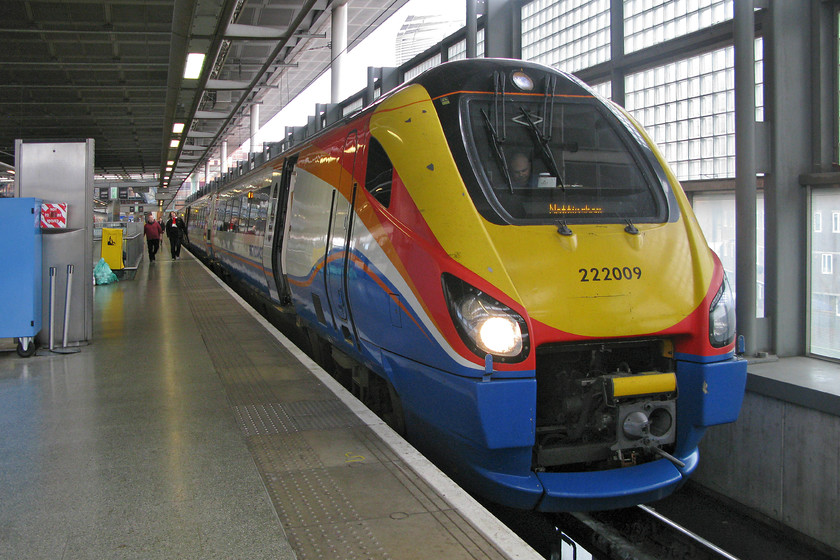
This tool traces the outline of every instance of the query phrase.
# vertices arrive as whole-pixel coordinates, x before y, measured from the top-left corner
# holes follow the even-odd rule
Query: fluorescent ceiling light
[[[205,55],[202,53],[189,53],[187,59],[184,75],[184,79],[196,79],[200,77]]]
[[[172,141],[171,139],[170,147],[173,148],[177,148],[179,145],[179,140],[177,139],[173,139]]]
[[[184,129],[184,123],[176,123],[178,122],[174,123],[172,132],[178,134],[182,133]]]
[[[167,162],[167,166],[171,166],[174,165],[174,160],[168,160]]]

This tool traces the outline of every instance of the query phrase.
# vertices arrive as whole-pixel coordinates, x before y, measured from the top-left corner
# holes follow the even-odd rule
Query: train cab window
[[[541,98],[518,98],[511,96],[501,104],[490,98],[474,97],[465,104],[469,125],[464,130],[464,139],[483,194],[497,213],[510,223],[533,224],[564,222],[585,223],[663,222],[669,219],[669,196],[645,154],[639,140],[623,121],[594,98],[569,97]],[[487,207],[481,200],[475,207]]]
[[[392,179],[393,181],[393,166],[384,149],[381,145],[375,138],[371,137],[369,142],[368,159],[365,183],[365,189],[381,204],[386,208],[390,206]]]

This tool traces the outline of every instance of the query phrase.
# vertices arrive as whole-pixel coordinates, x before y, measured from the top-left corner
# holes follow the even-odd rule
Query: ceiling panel
[[[14,139],[95,139],[95,174],[127,181],[156,178],[159,185],[165,182],[167,161],[186,156],[177,169],[202,169],[206,159],[217,156],[224,139],[232,150],[246,140],[250,132],[249,109],[253,103],[261,103],[261,125],[271,119],[290,99],[325,71],[329,63],[329,1],[323,0],[0,0],[0,164],[0,170],[14,163]],[[386,16],[402,6],[406,0],[351,0],[348,5],[348,41],[358,41]],[[253,41],[224,38],[229,23],[281,28],[287,32],[280,39]],[[208,53],[204,71],[198,80],[183,79],[185,55],[192,50]],[[246,90],[212,91],[205,88],[208,79],[241,80],[252,86]],[[169,149],[174,121],[188,124],[181,141],[200,146],[198,150]],[[225,111],[224,119],[195,119],[197,110]],[[204,132],[207,137],[187,139],[188,130]],[[174,177],[169,192],[176,191],[184,177]],[[321,34],[321,38],[299,38],[292,33]],[[279,67],[282,62],[296,67]]]

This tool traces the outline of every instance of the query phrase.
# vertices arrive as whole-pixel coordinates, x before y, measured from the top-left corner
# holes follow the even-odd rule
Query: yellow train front
[[[512,506],[547,511],[608,509],[655,500],[675,490],[698,464],[698,443],[707,426],[736,420],[745,386],[746,363],[734,357],[734,304],[720,262],[707,245],[678,182],[640,126],[616,106],[602,100],[576,79],[548,68],[519,61],[475,60],[447,64],[426,73],[376,105],[358,132],[367,146],[366,192],[352,204],[359,220],[349,248],[348,299],[360,339],[372,342],[363,359],[392,383],[401,402],[409,439],[438,462],[463,485],[489,499]],[[389,161],[383,188],[369,180],[382,159]]]

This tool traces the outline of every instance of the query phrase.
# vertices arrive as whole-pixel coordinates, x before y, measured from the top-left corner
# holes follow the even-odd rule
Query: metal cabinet
[[[41,200],[33,198],[0,198],[0,311],[0,338],[16,338],[18,342],[17,350],[20,355],[29,356],[35,352],[35,337],[41,329],[42,321],[42,240],[40,226]]]

